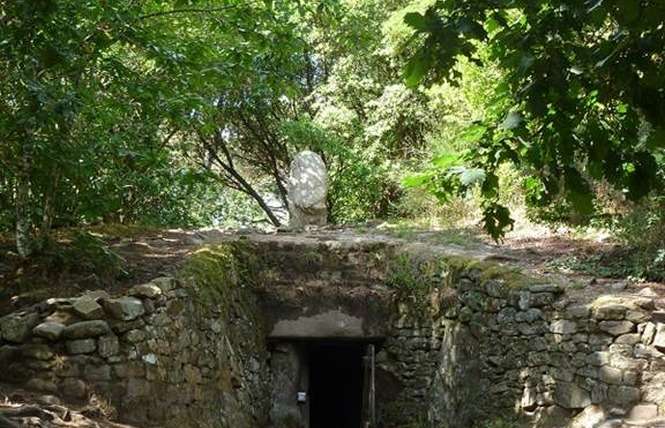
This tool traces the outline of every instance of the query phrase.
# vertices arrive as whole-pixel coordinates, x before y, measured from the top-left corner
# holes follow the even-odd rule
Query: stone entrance
[[[363,361],[366,345],[356,342],[314,342],[308,345],[309,367],[309,379],[310,427],[315,428],[359,428],[361,424],[363,397],[363,388],[364,372]]]
[[[366,355],[378,345],[376,340],[371,342],[364,339],[310,339],[312,340],[280,341],[272,344],[270,365],[272,374],[272,401],[271,420],[274,428],[357,428],[366,427],[374,412],[372,360]]]

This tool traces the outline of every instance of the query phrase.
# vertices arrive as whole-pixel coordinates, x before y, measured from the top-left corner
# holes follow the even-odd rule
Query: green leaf
[[[428,173],[419,173],[408,176],[404,177],[401,182],[404,187],[409,188],[415,188],[422,187],[427,184],[432,180],[432,175]]]
[[[483,222],[484,228],[495,241],[500,241],[508,231],[512,230],[514,226],[514,221],[510,216],[510,212],[508,208],[495,202],[491,202],[485,207],[483,213]]]
[[[594,209],[593,201],[594,195],[592,190],[589,184],[575,168],[567,168],[565,171],[565,178],[566,198],[572,205],[576,212],[585,215],[589,215],[593,213]]]
[[[631,200],[636,201],[648,195],[656,185],[659,166],[653,156],[650,153],[642,151],[635,154],[634,161],[628,175],[628,186],[629,192],[628,196]]]
[[[412,13],[407,13],[404,17],[404,22],[416,30],[422,32],[427,32],[429,28],[429,23],[425,16],[419,13],[415,12],[410,12]]]
[[[431,68],[432,61],[430,56],[422,52],[412,58],[407,64],[404,71],[404,77],[406,86],[410,88],[414,88],[418,86]]]
[[[485,27],[488,33],[493,33],[500,28],[501,28],[501,24],[497,20],[492,17],[489,17],[485,22]]]
[[[486,126],[479,124],[475,124],[466,128],[460,135],[459,140],[464,143],[473,143],[477,142],[481,140],[485,134],[488,128]]]
[[[432,160],[432,164],[439,169],[446,169],[459,164],[461,160],[459,154],[454,154],[446,153],[436,157]]]
[[[615,0],[620,13],[617,14],[619,21],[625,24],[631,23],[639,19],[641,6],[639,1],[633,0]]]
[[[660,149],[665,148],[665,127],[660,126],[653,129],[649,135],[646,142],[647,147],[651,149]]]
[[[494,198],[498,197],[499,183],[499,179],[497,175],[492,172],[488,172],[482,184],[481,189],[481,193],[484,198],[488,200],[494,199]]]

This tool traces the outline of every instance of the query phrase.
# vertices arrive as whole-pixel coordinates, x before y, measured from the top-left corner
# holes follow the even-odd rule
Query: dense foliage
[[[17,244],[21,253],[28,254],[33,246],[30,237],[35,228],[45,237],[51,227],[98,221],[131,221],[190,222],[192,214],[187,199],[189,195],[203,196],[206,192],[197,172],[176,160],[171,145],[184,116],[207,103],[196,90],[199,82],[182,75],[184,69],[201,68],[204,64],[191,63],[195,50],[203,48],[202,41],[192,37],[180,44],[175,42],[192,12],[177,10],[178,2],[105,2],[77,1],[13,1],[0,3],[0,68],[3,78],[0,82],[0,138],[3,144],[0,150],[0,187],[2,198],[12,210],[1,210],[0,224],[17,224]]]
[[[18,251],[23,257],[36,250],[48,251],[50,231],[54,228],[114,222],[172,226],[231,225],[267,223],[280,226],[288,207],[287,178],[291,158],[302,149],[320,152],[330,171],[329,213],[331,222],[341,223],[401,217],[438,216],[449,220],[478,213],[491,237],[500,238],[513,224],[508,206],[523,196],[534,219],[551,222],[602,222],[627,237],[637,217],[653,219],[648,227],[660,231],[662,198],[665,107],[665,7],[660,1],[597,0],[573,3],[560,0],[271,0],[117,0],[0,0],[0,232],[15,232]],[[649,254],[663,248],[663,239],[654,239]],[[467,205],[461,198],[470,195],[480,202]],[[625,202],[647,199],[640,207]],[[609,212],[628,216],[618,222]]]
[[[422,183],[442,196],[480,182],[484,199],[485,228],[495,237],[501,236],[512,222],[505,207],[497,202],[499,191],[497,169],[505,162],[514,163],[526,176],[527,201],[534,205],[566,204],[585,217],[594,212],[594,182],[606,181],[632,200],[637,200],[662,187],[663,148],[665,144],[665,74],[662,69],[665,58],[665,3],[658,1],[595,0],[586,2],[513,0],[485,1],[439,0],[423,13],[410,13],[405,18],[416,32],[405,49],[412,55],[405,72],[409,84],[442,80],[457,82],[462,77],[456,65],[460,57],[482,64],[480,52],[489,51],[489,59],[505,70],[505,78],[487,97],[492,100],[486,116],[468,128],[467,138],[476,142],[462,158],[451,156],[434,160],[436,172],[421,178]]]

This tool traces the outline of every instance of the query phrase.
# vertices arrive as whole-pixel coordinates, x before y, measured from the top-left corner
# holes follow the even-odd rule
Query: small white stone
[[[655,338],[653,340],[653,345],[657,348],[662,351],[665,350],[665,324],[659,322],[656,326]]]
[[[652,419],[658,417],[658,407],[656,404],[648,403],[643,403],[634,406],[631,410],[627,419],[636,421]]]
[[[151,353],[144,355],[142,358],[142,360],[148,364],[153,365],[155,365],[156,364],[158,359],[156,355],[152,353]]]
[[[550,327],[550,332],[557,334],[572,334],[577,331],[577,327],[575,322],[567,320],[556,320],[551,322]]]

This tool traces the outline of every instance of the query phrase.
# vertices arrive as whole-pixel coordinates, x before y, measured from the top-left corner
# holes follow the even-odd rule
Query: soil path
[[[616,246],[600,243],[557,236],[509,239],[500,246],[469,230],[439,231],[415,230],[386,230],[379,227],[351,228],[330,227],[314,231],[299,233],[278,232],[268,233],[232,231],[215,229],[197,230],[165,230],[135,231],[122,237],[96,234],[110,250],[122,257],[124,272],[111,276],[101,274],[97,269],[72,263],[65,265],[52,256],[40,256],[24,262],[12,250],[12,241],[0,241],[0,316],[19,307],[53,296],[64,297],[76,295],[86,290],[104,289],[112,294],[159,276],[173,274],[188,256],[203,245],[236,238],[243,235],[252,240],[319,241],[325,240],[352,243],[361,240],[373,240],[427,246],[449,253],[457,253],[494,260],[501,263],[517,266],[535,274],[559,278],[574,285],[574,294],[601,294],[605,292],[635,294],[657,298],[657,305],[665,307],[665,284],[644,282],[635,283],[622,278],[609,278],[568,269],[562,262],[574,255],[580,258],[618,255]],[[64,237],[59,243],[66,247],[69,241]]]

